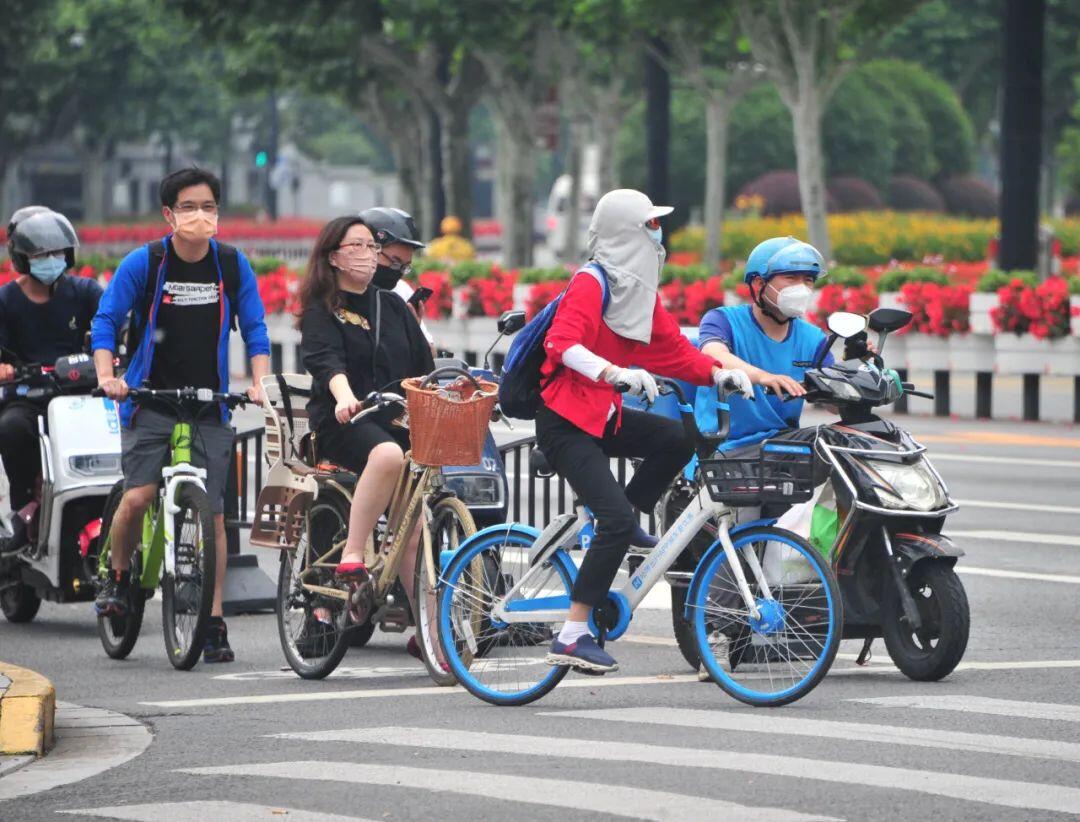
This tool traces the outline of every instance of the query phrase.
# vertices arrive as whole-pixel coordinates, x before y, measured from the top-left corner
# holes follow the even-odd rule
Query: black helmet
[[[358,215],[370,229],[376,242],[384,246],[396,243],[401,243],[417,249],[424,248],[424,243],[419,240],[419,232],[411,215],[401,209],[386,207],[373,207],[362,212]]]
[[[60,213],[46,209],[18,219],[19,213],[14,214],[12,220],[14,227],[9,236],[9,252],[14,269],[21,274],[29,274],[29,257],[64,250],[68,269],[75,266],[75,250],[80,245],[75,229],[67,218]]]

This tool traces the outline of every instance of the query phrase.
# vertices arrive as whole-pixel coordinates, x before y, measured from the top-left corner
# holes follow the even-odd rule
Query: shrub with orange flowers
[[[915,332],[946,338],[953,334],[966,334],[970,329],[970,298],[973,288],[967,285],[949,286],[930,281],[909,281],[900,288],[900,299],[913,316],[913,321],[900,333]]]
[[[1068,335],[1070,327],[1069,285],[1063,277],[1052,277],[1034,287],[1020,278],[1014,278],[1007,284],[998,289],[999,305],[990,311],[995,330],[1019,335],[1029,333],[1038,339],[1056,339]]]

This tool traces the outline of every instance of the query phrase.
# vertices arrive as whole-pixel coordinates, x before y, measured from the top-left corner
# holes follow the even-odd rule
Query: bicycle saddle
[[[539,447],[534,447],[530,454],[529,460],[530,470],[534,477],[546,478],[554,476],[555,472],[542,451]]]

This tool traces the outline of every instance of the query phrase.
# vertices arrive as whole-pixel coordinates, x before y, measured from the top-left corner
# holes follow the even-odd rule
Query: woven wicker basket
[[[472,465],[481,462],[483,445],[497,398],[497,384],[480,380],[459,392],[462,399],[452,399],[436,386],[421,388],[423,378],[410,378],[402,381],[407,400],[412,458],[417,464],[434,466],[455,465]]]

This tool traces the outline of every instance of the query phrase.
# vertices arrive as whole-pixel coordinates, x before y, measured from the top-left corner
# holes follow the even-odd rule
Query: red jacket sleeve
[[[648,346],[641,346],[635,357],[635,364],[661,375],[680,379],[699,385],[709,385],[712,381],[711,371],[713,367],[723,367],[720,361],[703,354],[683,336],[674,318],[662,305],[658,296],[654,312],[652,337]]]
[[[585,274],[573,278],[570,286],[562,298],[545,339],[545,352],[549,360],[556,365],[562,365],[562,357],[566,350],[579,343],[592,351],[602,318],[602,289],[600,283],[592,276]]]

